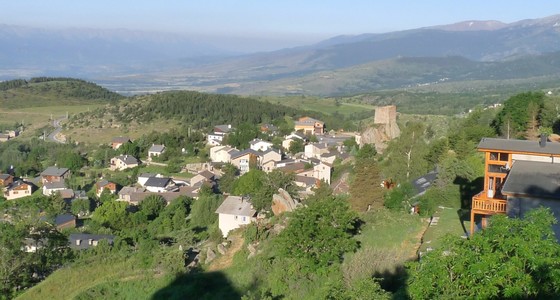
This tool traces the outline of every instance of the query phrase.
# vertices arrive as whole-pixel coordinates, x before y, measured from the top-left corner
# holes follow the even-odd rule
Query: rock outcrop
[[[284,190],[280,188],[278,191],[278,194],[274,194],[273,196],[272,205],[272,210],[274,214],[274,215],[278,215],[282,213],[287,211],[290,212],[296,209],[299,203],[294,200],[289,194],[289,193]]]
[[[392,105],[390,106],[379,107],[375,109],[374,123],[372,126],[368,126],[361,134],[361,141],[360,145],[367,144],[374,144],[377,151],[381,153],[385,150],[389,141],[400,136],[400,130],[396,121],[396,106]]]

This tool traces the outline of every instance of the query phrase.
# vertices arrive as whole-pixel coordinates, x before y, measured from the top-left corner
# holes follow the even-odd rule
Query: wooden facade
[[[473,196],[472,200],[470,220],[470,232],[472,235],[475,231],[475,222],[477,216],[481,216],[481,223],[482,227],[486,227],[488,217],[497,214],[507,214],[508,199],[506,195],[502,194],[502,188],[508,176],[510,170],[516,160],[557,163],[560,162],[560,151],[560,143],[549,143],[545,141],[529,141],[497,139],[490,139],[484,138],[480,143],[477,150],[485,154],[485,165],[484,186],[483,191]]]

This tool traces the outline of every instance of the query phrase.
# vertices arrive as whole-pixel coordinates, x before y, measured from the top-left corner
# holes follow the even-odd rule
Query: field
[[[95,109],[104,105],[105,104],[88,104],[86,105],[69,105],[36,107],[8,109],[4,108],[0,108],[0,128],[12,128],[15,123],[23,123],[25,127],[29,132],[45,126],[51,124],[51,120],[60,118],[66,116],[67,112],[70,115],[81,112],[84,112]]]
[[[367,104],[353,103],[349,103],[333,98],[322,98],[310,96],[294,96],[276,97],[270,96],[268,97],[258,97],[256,98],[262,101],[266,101],[273,103],[281,104],[286,106],[304,110],[314,111],[330,115],[336,112],[345,116],[349,116],[356,113],[362,113],[365,111],[371,111],[371,115],[373,118],[373,111],[375,110],[375,106]]]

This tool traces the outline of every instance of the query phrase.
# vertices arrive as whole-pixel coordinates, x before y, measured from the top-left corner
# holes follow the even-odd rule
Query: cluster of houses
[[[323,122],[309,117],[304,117],[295,122],[294,130],[292,134],[285,136],[281,144],[281,149],[275,149],[273,143],[259,139],[252,140],[249,144],[249,148],[240,150],[221,143],[227,134],[236,129],[229,125],[219,125],[214,127],[214,131],[208,135],[207,144],[211,146],[209,156],[212,163],[216,165],[226,163],[231,163],[243,174],[252,169],[258,169],[268,173],[276,170],[287,173],[295,174],[295,184],[301,188],[300,197],[304,197],[310,194],[315,187],[322,183],[330,184],[335,159],[345,159],[350,156],[342,150],[342,143],[346,138],[335,138],[325,135],[325,126]],[[228,196],[216,211],[219,216],[219,226],[224,237],[232,230],[255,221],[257,216],[257,212],[250,203],[250,199],[240,196]],[[286,154],[292,144],[295,141],[304,143],[304,151],[291,156]],[[277,134],[277,129],[273,125],[266,124],[260,127],[262,132],[273,136]],[[318,142],[311,143],[307,138],[311,135],[316,135]]]
[[[124,201],[136,206],[151,195],[158,195],[169,202],[183,195],[196,199],[200,188],[205,185],[213,187],[219,174],[214,172],[214,166],[230,162],[243,174],[252,169],[259,169],[269,173],[275,170],[295,174],[295,184],[301,187],[303,197],[322,182],[330,184],[334,161],[337,157],[343,159],[349,155],[342,151],[343,138],[338,140],[325,136],[317,143],[309,143],[308,135],[322,136],[325,132],[324,122],[307,117],[303,117],[295,123],[294,133],[285,137],[282,143],[282,149],[275,149],[271,142],[258,139],[251,141],[249,148],[240,150],[222,144],[227,134],[236,129],[229,125],[217,125],[207,137],[207,142],[211,147],[209,153],[211,163],[207,164],[191,178],[168,177],[152,173],[143,173],[138,176],[136,185],[121,187],[115,183],[102,178],[95,183],[95,193],[99,198],[103,192],[118,195],[117,201]],[[216,212],[219,216],[219,226],[224,236],[234,229],[254,221],[257,213],[247,198],[239,196],[228,196]],[[65,180],[72,175],[69,169],[50,166],[40,174],[40,182],[42,186],[42,194],[48,196],[59,193],[65,201],[69,202],[86,196],[83,191],[75,191],[65,186]],[[0,183],[8,200],[31,195],[34,185],[18,180],[8,174],[0,174]],[[113,241],[114,236],[81,234],[71,234],[70,239],[71,248],[84,249],[98,244],[100,240]],[[120,171],[139,166],[141,163],[139,159],[130,155],[121,155],[111,158],[109,170]],[[70,214],[57,216],[54,224],[60,229],[76,227],[76,217]],[[288,157],[285,153],[296,139],[305,144],[305,151]],[[148,151],[148,162],[166,151],[165,145],[154,145]],[[111,148],[117,149],[132,141],[126,137],[116,137],[111,142]],[[277,127],[265,123],[260,130],[272,136],[277,134]],[[36,245],[28,244],[26,251],[36,250]]]

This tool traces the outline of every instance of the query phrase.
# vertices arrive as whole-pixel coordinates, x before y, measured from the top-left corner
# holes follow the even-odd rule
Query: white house
[[[42,191],[43,195],[48,196],[49,196],[58,192],[66,189],[68,187],[66,187],[64,182],[54,182],[50,183],[45,183],[43,186]]]
[[[229,124],[227,125],[216,125],[214,128],[212,133],[208,134],[207,139],[207,144],[210,145],[214,146],[221,145],[222,142],[225,136],[230,132],[234,130],[234,128]]]
[[[319,180],[323,180],[328,184],[330,185],[330,180],[332,172],[332,165],[329,164],[324,162],[322,162],[317,165],[314,166],[313,171],[313,177]]]
[[[175,182],[170,178],[162,177],[164,178],[156,177],[151,177],[145,182],[144,187],[146,189],[151,192],[167,192],[172,191],[178,189],[176,186]]]
[[[270,142],[259,139],[253,139],[250,143],[250,149],[257,151],[268,151],[274,145]]]
[[[216,163],[219,162],[223,163],[227,163],[231,161],[231,154],[234,153],[238,152],[238,150],[234,148],[232,148],[228,146],[215,146],[211,148],[210,149],[210,157],[211,161]]]
[[[122,170],[135,167],[139,165],[140,162],[134,156],[126,155],[121,155],[111,159],[110,166],[110,170]]]
[[[219,227],[224,237],[227,237],[230,231],[241,227],[241,226],[249,224],[255,220],[257,212],[246,198],[238,196],[228,196],[215,212],[219,214]]]
[[[32,195],[33,189],[32,185],[27,183],[20,180],[16,181],[15,181],[6,187],[4,191],[4,197],[8,200],[12,200]]]
[[[304,156],[307,158],[320,158],[321,155],[330,152],[326,143],[313,143],[311,144],[305,145]]]
[[[160,156],[166,150],[165,145],[158,145],[154,144],[149,148],[148,153],[148,158],[150,159],[154,157]]]
[[[148,179],[152,177],[160,177],[158,178],[164,177],[160,174],[150,173],[141,173],[137,178],[137,183],[141,186],[143,187]]]

